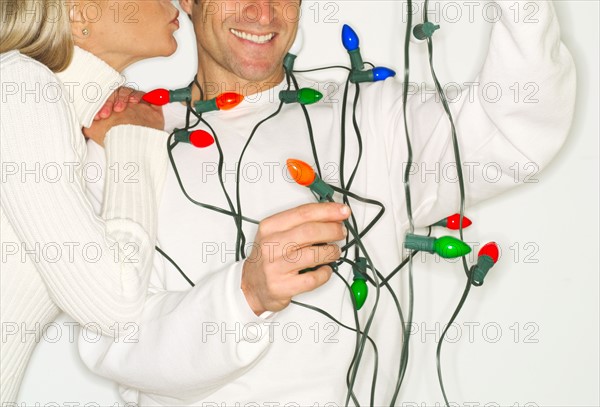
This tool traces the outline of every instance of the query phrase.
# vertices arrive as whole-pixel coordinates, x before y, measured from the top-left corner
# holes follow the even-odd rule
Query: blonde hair
[[[1,18],[0,31],[0,53],[16,50],[42,63],[55,72],[59,72],[65,69],[70,64],[74,50],[74,42],[72,37],[67,4],[65,0],[0,0],[0,14]]]

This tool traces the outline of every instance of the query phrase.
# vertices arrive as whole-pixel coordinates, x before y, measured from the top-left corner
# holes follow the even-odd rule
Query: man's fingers
[[[290,272],[291,274],[295,274],[303,270],[330,263],[337,261],[341,254],[340,248],[335,244],[313,246],[304,248],[298,251],[292,251],[284,255],[284,260],[287,266],[291,267]]]
[[[348,206],[338,203],[312,203],[293,208],[274,215],[262,221],[259,227],[260,234],[264,236],[291,229],[304,223],[315,222],[339,222],[348,218],[350,214],[350,210]]]
[[[347,232],[344,226],[341,222],[308,222],[297,226],[289,230],[270,235],[270,239],[277,242],[284,248],[291,248],[298,250],[312,245],[340,241],[346,237]]]
[[[323,285],[329,280],[333,272],[330,266],[325,265],[318,268],[317,270],[293,276],[289,287],[293,292],[292,296],[311,291]]]

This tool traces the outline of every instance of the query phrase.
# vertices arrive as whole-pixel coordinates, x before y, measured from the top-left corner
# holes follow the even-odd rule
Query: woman
[[[1,291],[2,346],[0,404],[14,402],[29,358],[44,326],[54,320],[61,309],[89,328],[114,336],[131,331],[131,323],[136,323],[143,307],[151,268],[156,230],[156,207],[167,164],[165,149],[167,135],[163,130],[162,112],[142,103],[102,122],[102,131],[95,130],[93,138],[106,147],[108,173],[101,218],[96,216],[85,194],[85,182],[98,175],[81,165],[85,152],[85,141],[80,128],[89,126],[107,98],[124,82],[118,71],[144,58],[172,55],[177,46],[172,34],[178,29],[178,12],[169,0],[84,1],[56,0],[1,0],[0,4],[2,21],[0,32],[0,65],[2,88],[0,125],[2,175],[0,218],[2,248]]]

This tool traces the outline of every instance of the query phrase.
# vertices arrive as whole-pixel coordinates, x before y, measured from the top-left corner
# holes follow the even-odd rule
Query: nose
[[[179,14],[179,12],[171,0],[162,0],[162,4],[165,10],[170,14]]]
[[[244,19],[248,22],[258,24],[265,26],[270,25],[275,18],[275,9],[273,0],[252,0],[246,2],[243,7],[242,11],[242,15]]]

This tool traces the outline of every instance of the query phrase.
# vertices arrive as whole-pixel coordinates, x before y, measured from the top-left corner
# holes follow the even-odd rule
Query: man
[[[309,190],[291,181],[284,164],[289,157],[315,163],[304,115],[298,105],[287,105],[253,132],[256,125],[279,109],[278,92],[287,88],[282,62],[297,32],[297,21],[284,18],[283,8],[300,2],[179,0],[182,8],[193,20],[198,48],[198,79],[208,100],[225,91],[241,91],[247,98],[232,110],[204,113],[202,117],[214,132],[218,143],[203,149],[180,143],[172,152],[179,173],[168,172],[160,208],[158,237],[161,247],[196,285],[192,288],[170,263],[157,255],[153,289],[134,343],[104,339],[97,343],[79,342],[82,360],[94,371],[124,385],[123,398],[144,405],[328,405],[343,405],[347,397],[347,372],[354,355],[357,336],[326,316],[290,300],[322,309],[347,326],[356,327],[352,302],[346,284],[352,284],[353,270],[343,265],[335,276],[327,265],[341,256],[337,244],[347,233],[341,222],[349,217],[349,210],[342,204],[317,203]],[[505,15],[494,27],[489,54],[478,79],[480,83],[495,82],[507,93],[514,83],[536,82],[540,87],[537,104],[516,104],[510,99],[486,101],[475,87],[452,106],[460,139],[462,162],[500,166],[502,175],[491,184],[480,171],[473,171],[465,182],[468,206],[503,192],[516,184],[510,166],[532,162],[543,168],[558,151],[567,135],[573,111],[575,82],[572,58],[561,43],[552,4],[539,0],[538,24],[514,23],[506,3],[498,3]],[[408,152],[402,117],[402,86],[396,81],[362,85],[356,118],[362,135],[362,158],[351,189],[357,195],[382,202],[387,212],[362,241],[375,266],[384,276],[401,262],[403,237],[409,227],[402,178]],[[372,346],[366,345],[353,391],[361,404],[389,405],[395,387],[401,347],[401,326],[391,295],[382,289],[369,336],[377,343],[379,369],[374,402],[370,396],[375,356]],[[423,103],[418,95],[408,100],[409,130],[415,164],[420,171],[454,163],[449,124],[441,105],[432,97]],[[345,157],[345,183],[356,164],[359,148],[354,132],[347,132],[344,152],[340,142],[342,108],[340,95],[337,102],[327,101],[309,107],[318,157],[325,182],[340,185],[340,156]],[[424,227],[457,211],[459,202],[458,185],[448,178],[432,183],[418,172],[411,178],[412,214],[416,227]],[[182,192],[177,174],[189,198],[262,222],[242,222],[243,233],[252,244],[245,245],[246,260],[237,251],[240,234],[234,217],[193,204]],[[351,201],[352,213],[362,231],[377,214],[378,206]],[[186,120],[186,107],[173,103],[164,109],[167,130],[183,127]],[[376,300],[372,284],[370,297],[357,316],[363,330]],[[102,161],[102,151],[90,144],[90,160]],[[223,187],[218,176],[220,150],[224,158]],[[397,276],[389,281],[395,293],[403,293]],[[346,113],[346,129],[352,129],[350,109]],[[198,87],[193,87],[193,101],[201,99]],[[235,167],[240,168],[240,181],[236,182]],[[210,130],[204,122],[195,128]],[[351,248],[347,259],[356,261]],[[314,272],[299,272],[317,266]],[[311,85],[300,78],[301,86]]]

